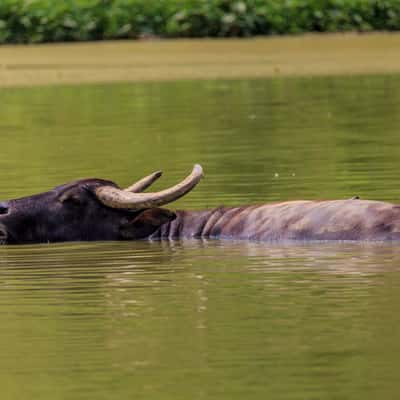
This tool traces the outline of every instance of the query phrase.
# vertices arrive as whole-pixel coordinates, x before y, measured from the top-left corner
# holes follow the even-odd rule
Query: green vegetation
[[[0,0],[0,43],[28,43],[135,38],[146,36],[177,37],[224,37],[313,32],[400,30],[400,0],[202,0],[9,0]]]

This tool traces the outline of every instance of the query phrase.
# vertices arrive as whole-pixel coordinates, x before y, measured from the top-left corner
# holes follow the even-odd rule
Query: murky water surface
[[[400,245],[376,243],[276,244],[212,241],[184,241],[174,242],[87,243],[0,248],[0,381],[3,399],[265,399],[359,399],[396,398],[398,391],[398,363],[400,328]],[[195,161],[203,165],[207,176],[198,188],[175,205],[180,208],[200,208],[289,199],[348,198],[357,195],[366,198],[400,201],[399,169],[400,127],[400,77],[393,76],[234,81],[214,81],[20,89],[3,89],[0,93],[0,121],[1,155],[0,198],[16,197],[42,191],[69,180],[87,176],[110,178],[124,186],[155,169],[163,168],[166,174],[156,188],[170,185],[187,173]]]

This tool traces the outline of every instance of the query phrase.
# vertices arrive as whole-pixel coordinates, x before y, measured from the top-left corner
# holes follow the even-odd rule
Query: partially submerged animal
[[[161,172],[156,172],[142,179],[126,189],[120,189],[114,182],[98,179],[85,179],[59,186],[45,193],[18,199],[0,202],[0,243],[5,244],[44,243],[53,242],[193,238],[245,239],[263,241],[314,240],[334,240],[375,241],[400,240],[400,206],[385,202],[361,200],[354,198],[346,200],[320,201],[291,201],[268,204],[236,207],[223,207],[202,211],[172,211],[159,207],[176,200],[191,191],[199,182],[202,176],[202,169],[200,165],[195,165],[191,174],[180,183],[163,191],[152,193],[142,192],[161,176]]]

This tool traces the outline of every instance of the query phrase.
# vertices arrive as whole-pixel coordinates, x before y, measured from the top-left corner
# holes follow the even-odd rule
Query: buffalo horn
[[[110,186],[104,186],[96,189],[96,195],[99,200],[108,207],[122,209],[141,209],[159,206],[175,201],[189,192],[198,184],[203,175],[203,171],[200,165],[196,164],[193,169],[190,175],[186,177],[183,181],[172,187],[155,193],[134,193],[126,191]]]
[[[162,176],[162,171],[157,171],[143,178],[127,188],[124,191],[136,193],[142,192],[143,191],[151,185],[159,178]]]

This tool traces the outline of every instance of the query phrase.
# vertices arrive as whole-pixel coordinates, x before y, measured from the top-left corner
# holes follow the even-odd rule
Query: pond
[[[0,382],[4,399],[107,399],[114,398],[161,399],[348,399],[393,398],[398,392],[397,375],[400,287],[400,244],[365,243],[341,243],[285,245],[242,242],[192,240],[167,242],[77,243],[0,248]],[[189,172],[195,161],[203,165],[206,179],[191,193],[170,208],[202,208],[292,199],[370,198],[399,202],[400,75],[354,77],[283,78],[225,81],[198,81],[1,89],[0,96],[1,173],[0,198],[5,199],[43,191],[66,181],[82,177],[109,178],[124,186],[157,169],[166,172],[155,188],[170,186]]]

